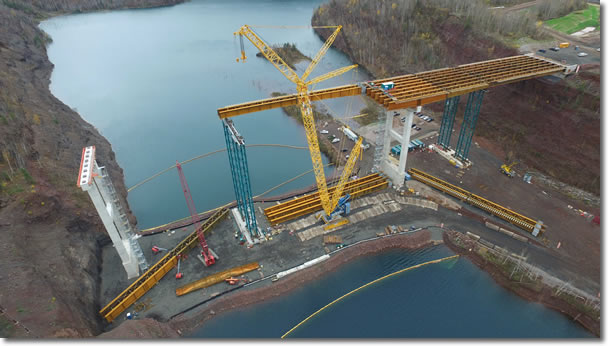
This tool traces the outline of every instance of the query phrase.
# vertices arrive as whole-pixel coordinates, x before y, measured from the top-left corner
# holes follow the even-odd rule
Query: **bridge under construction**
[[[409,142],[413,115],[425,105],[438,102],[445,104],[437,146],[465,164],[470,164],[468,156],[484,93],[488,88],[549,75],[573,73],[577,66],[568,66],[531,54],[503,58],[412,74],[313,91],[308,90],[309,86],[343,73],[357,66],[344,67],[308,81],[307,77],[336,37],[341,27],[337,27],[302,76],[298,76],[250,27],[244,26],[234,34],[241,37],[242,62],[247,60],[243,49],[243,37],[247,38],[282,74],[296,85],[299,93],[223,107],[217,110],[223,129],[236,199],[235,209],[219,208],[189,236],[149,269],[142,264],[144,259],[135,236],[117,229],[115,237],[125,258],[130,260],[129,278],[138,272],[136,261],[138,257],[144,273],[124,291],[99,312],[108,321],[113,321],[155,285],[166,273],[177,265],[182,255],[196,245],[196,233],[205,234],[229,213],[237,229],[235,236],[241,245],[265,247],[280,230],[281,224],[315,213],[315,219],[307,224],[309,231],[315,222],[325,222],[325,229],[315,229],[310,237],[300,237],[301,243],[312,237],[341,229],[349,223],[350,201],[392,186],[401,192],[405,183],[407,150],[403,150],[397,165],[389,157],[391,142],[396,139],[406,149]],[[238,131],[233,118],[237,116],[276,108],[296,105],[300,108],[309,146],[317,187],[317,191],[263,208],[263,220],[258,220],[262,215],[262,208],[256,213],[249,174],[246,140]],[[325,179],[311,102],[357,95],[367,96],[383,107],[384,111],[378,119],[379,133],[374,146],[374,158],[371,173],[362,177],[353,178],[353,168],[362,154],[362,137],[353,139],[356,143],[339,178],[332,180]],[[408,171],[413,178],[475,206],[537,236],[546,230],[546,225],[418,170],[413,168]],[[437,211],[437,204],[429,202],[432,206],[404,199],[403,195],[387,195],[355,204],[355,208],[368,210],[358,214],[357,221],[382,214],[402,210],[399,204],[417,205]],[[88,175],[84,154],[78,184],[95,198],[98,188],[103,198],[104,189],[98,181],[100,177]],[[456,146],[452,150],[450,141],[459,100],[462,95],[468,95],[463,121]],[[393,113],[405,114],[403,132],[399,134],[393,127]],[[94,203],[100,214],[109,213],[102,203]],[[230,263],[235,266],[246,263]],[[128,231],[130,226],[123,220]]]

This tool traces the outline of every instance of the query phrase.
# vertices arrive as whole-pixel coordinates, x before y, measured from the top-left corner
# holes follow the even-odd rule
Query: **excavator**
[[[509,177],[514,177],[515,173],[515,171],[511,169],[519,162],[514,162],[509,165],[503,164],[502,164],[500,168],[501,172]]]
[[[301,112],[316,181],[323,211],[321,215],[317,215],[327,224],[325,229],[337,227],[349,222],[344,218],[340,218],[336,216],[348,214],[347,205],[350,195],[342,196],[345,185],[351,174],[361,152],[362,136],[358,139],[349,156],[334,192],[331,196],[329,194],[322,161],[309,91],[309,88],[318,83],[340,75],[358,66],[352,65],[340,68],[307,81],[307,79],[336,38],[343,26],[324,26],[315,28],[330,28],[334,30],[302,75],[298,76],[294,70],[254,31],[252,26],[244,25],[233,35],[238,35],[240,40],[241,56],[237,61],[245,62],[247,59],[244,48],[243,37],[247,38],[262,54],[272,64],[289,80],[296,85],[297,95],[297,103]]]

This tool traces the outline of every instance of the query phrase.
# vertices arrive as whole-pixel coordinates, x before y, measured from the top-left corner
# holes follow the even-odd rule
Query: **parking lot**
[[[561,48],[557,51],[550,50],[553,46],[544,45],[546,46],[541,46],[529,47],[529,49],[534,49],[535,54],[567,64],[581,64],[600,63],[601,59],[601,52],[599,52],[595,49],[580,48],[576,50],[576,46],[571,44],[568,48]],[[587,54],[587,56],[581,57],[577,55],[582,52]]]

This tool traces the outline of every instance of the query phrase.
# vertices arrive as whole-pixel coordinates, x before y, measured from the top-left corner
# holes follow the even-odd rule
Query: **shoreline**
[[[564,300],[552,295],[551,289],[544,284],[540,292],[537,292],[523,285],[513,285],[514,281],[505,276],[497,266],[483,258],[474,251],[469,251],[453,243],[452,239],[455,231],[445,231],[443,235],[444,244],[452,251],[468,259],[472,262],[481,270],[490,275],[495,283],[510,292],[515,294],[520,298],[533,303],[540,303],[545,307],[559,312],[571,318],[582,326],[596,337],[601,338],[601,325],[599,321],[594,320],[584,312]],[[455,232],[463,236],[463,233]]]
[[[431,240],[430,231],[425,230],[410,234],[397,235],[370,241],[350,247],[336,253],[324,262],[288,276],[278,281],[265,286],[239,292],[234,295],[230,295],[212,303],[191,317],[178,316],[166,323],[182,337],[190,337],[192,333],[203,325],[207,321],[221,313],[263,302],[287,294],[303,285],[323,276],[331,274],[344,265],[358,258],[397,248],[411,250],[432,246],[438,244]]]

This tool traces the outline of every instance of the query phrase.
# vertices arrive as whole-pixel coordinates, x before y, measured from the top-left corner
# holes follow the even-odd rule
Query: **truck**
[[[346,127],[344,127],[343,130],[344,134],[350,139],[355,142],[357,141],[358,137],[353,131]]]
[[[571,45],[570,44],[569,42],[561,42],[563,43],[559,43],[559,48],[567,48]]]

